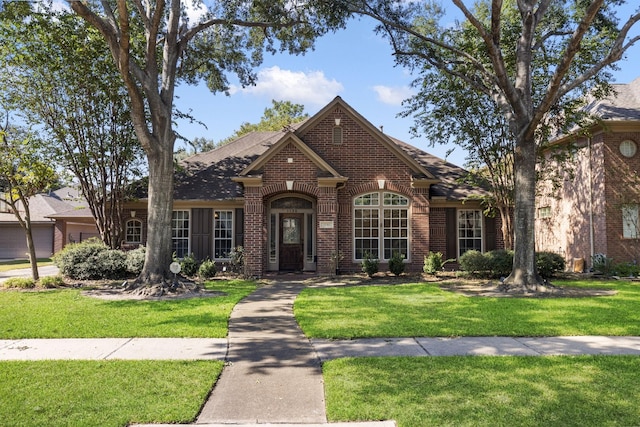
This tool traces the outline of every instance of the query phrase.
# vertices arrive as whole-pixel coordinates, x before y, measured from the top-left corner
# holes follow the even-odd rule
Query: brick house
[[[586,110],[599,119],[584,138],[567,135],[553,142],[559,145],[572,142],[575,151],[567,167],[563,166],[565,173],[559,189],[551,190],[549,182],[540,183],[542,196],[537,199],[536,239],[537,249],[558,252],[564,256],[568,266],[577,271],[591,267],[591,257],[597,253],[605,254],[616,262],[640,262],[640,176],[640,155],[637,151],[640,143],[640,77],[629,84],[614,84],[615,95],[590,103]]]
[[[397,251],[404,256],[408,271],[420,271],[428,251],[441,251],[446,258],[455,258],[468,249],[490,250],[502,247],[499,219],[485,217],[478,202],[468,197],[484,194],[484,190],[457,182],[466,172],[458,167],[384,134],[340,98],[336,98],[312,117],[283,131],[251,133],[209,152],[198,154],[183,161],[175,181],[173,227],[173,249],[179,257],[191,253],[198,259],[210,258],[223,263],[232,247],[244,246],[246,272],[259,277],[267,272],[306,271],[322,274],[332,273],[332,256],[339,252],[344,256],[338,268],[346,272],[360,271],[361,261],[367,251],[380,259],[380,271],[386,271],[388,259]],[[144,243],[146,231],[146,201],[143,193],[138,201],[128,205],[126,243],[132,245]]]

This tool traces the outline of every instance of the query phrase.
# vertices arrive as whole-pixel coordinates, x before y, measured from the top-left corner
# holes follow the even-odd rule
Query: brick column
[[[414,196],[412,205],[411,226],[412,237],[411,241],[412,247],[411,253],[412,253],[411,263],[408,267],[408,270],[415,271],[422,271],[424,263],[424,257],[428,255],[430,244],[430,208],[428,198],[428,189],[419,188],[414,190]]]
[[[264,216],[264,206],[259,187],[245,187],[245,194],[244,217],[244,227],[245,275],[256,277],[261,277],[265,270],[266,232]]]
[[[337,211],[338,213],[337,194],[337,189],[334,187],[319,187],[319,191],[317,205],[317,219],[318,223],[317,230],[317,272],[320,274],[333,274],[331,263],[331,254],[337,250],[338,222]]]

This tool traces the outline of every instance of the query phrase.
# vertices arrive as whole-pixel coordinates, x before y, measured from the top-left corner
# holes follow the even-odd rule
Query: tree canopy
[[[0,147],[2,154],[0,158],[0,200],[9,206],[25,232],[27,246],[31,267],[33,280],[39,280],[36,252],[32,234],[30,204],[30,198],[54,185],[57,181],[57,174],[51,165],[41,142],[31,136],[22,129],[10,126],[7,119],[5,125],[0,128]]]
[[[0,74],[0,93],[6,105],[16,112],[23,122],[42,133],[52,160],[73,173],[91,211],[102,239],[106,244],[114,248],[120,245],[123,233],[122,210],[128,184],[145,169],[141,159],[142,153],[131,124],[127,95],[118,72],[103,40],[97,30],[69,11],[53,9],[43,2],[36,8],[25,2],[15,2],[6,5],[0,13],[0,27],[5,43],[0,48],[0,59],[11,72]]]

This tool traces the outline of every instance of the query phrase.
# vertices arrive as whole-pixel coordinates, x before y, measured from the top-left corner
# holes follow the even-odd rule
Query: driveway
[[[4,282],[7,279],[13,277],[31,277],[31,271],[30,267],[25,269],[17,269],[1,272],[0,273],[0,283]],[[39,274],[41,277],[46,276],[57,275],[59,272],[59,268],[53,265],[46,266],[38,267]]]

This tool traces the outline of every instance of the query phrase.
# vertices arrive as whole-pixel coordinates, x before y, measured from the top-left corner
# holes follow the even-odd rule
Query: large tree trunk
[[[537,272],[535,258],[535,198],[536,178],[535,161],[536,149],[534,139],[525,139],[519,136],[516,145],[514,161],[515,185],[514,232],[514,249],[513,270],[504,283],[511,288],[515,288],[528,292],[544,291],[543,281]]]
[[[145,285],[161,283],[169,277],[169,266],[172,260],[172,230],[171,225],[173,205],[173,184],[174,178],[173,171],[173,138],[170,143],[158,145],[156,150],[147,154],[149,163],[148,206],[148,217],[147,246],[143,270],[137,280],[138,284]]]

